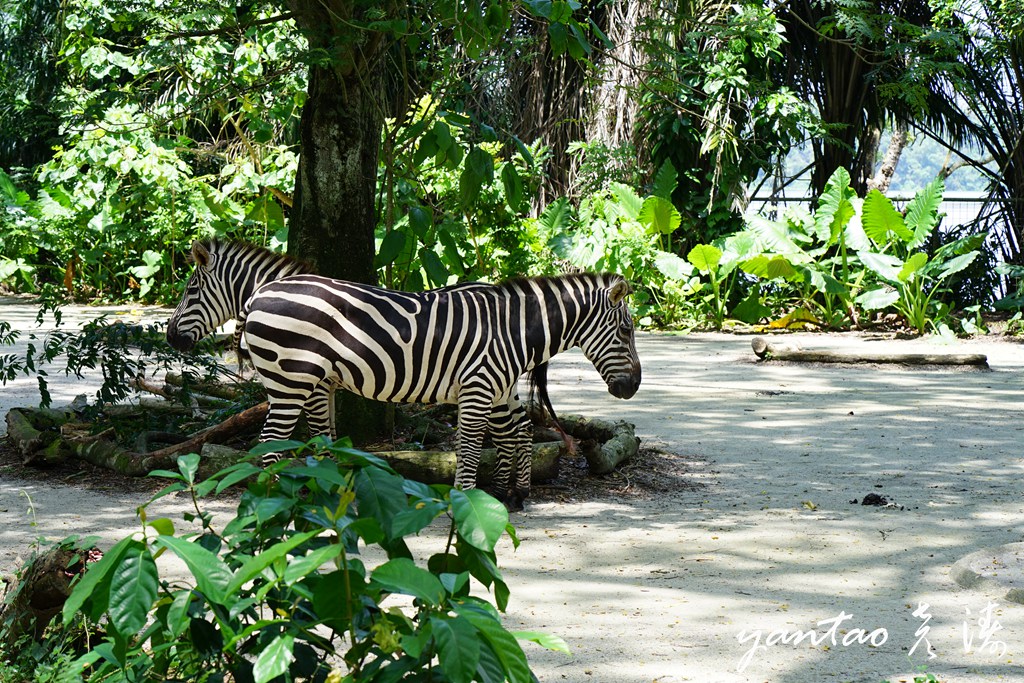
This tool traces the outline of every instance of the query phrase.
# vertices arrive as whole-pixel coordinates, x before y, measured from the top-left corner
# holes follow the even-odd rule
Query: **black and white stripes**
[[[332,394],[339,388],[382,401],[459,404],[459,435],[456,486],[473,488],[484,434],[489,431],[500,453],[493,488],[517,505],[530,491],[531,427],[517,395],[517,378],[560,352],[578,345],[598,369],[613,395],[629,399],[640,384],[640,366],[635,349],[631,316],[625,304],[629,285],[618,276],[586,274],[510,281],[496,286],[471,283],[419,293],[398,292],[306,274],[291,275],[248,289],[234,278],[226,278],[221,288],[235,287],[237,295],[217,290],[212,272],[203,277],[198,294],[187,293],[171,320],[168,337],[172,344],[193,332],[185,321],[227,319],[237,313],[244,322],[244,336],[253,363],[268,392],[271,407],[261,440],[289,438],[303,409],[312,431],[336,437]],[[207,287],[210,301],[241,300],[241,307],[228,315],[201,312]],[[206,248],[214,263],[230,261],[238,245],[212,242]]]

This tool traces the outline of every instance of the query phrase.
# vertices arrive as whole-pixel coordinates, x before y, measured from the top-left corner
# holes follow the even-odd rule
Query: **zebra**
[[[287,258],[247,245],[212,240],[193,249],[197,266],[182,300],[168,324],[168,342],[176,348],[188,350],[202,336],[235,315],[241,322],[250,359],[268,394],[270,408],[259,440],[289,439],[303,410],[311,433],[337,438],[333,393],[340,388],[375,400],[410,403],[450,403],[458,405],[456,488],[474,488],[484,434],[489,431],[499,455],[492,480],[492,491],[512,509],[520,509],[530,490],[532,427],[517,393],[518,378],[542,367],[557,353],[578,346],[601,374],[613,396],[629,399],[637,392],[641,379],[632,319],[625,298],[633,291],[621,275],[589,274],[514,279],[498,284],[466,283],[419,293],[400,292],[301,272],[254,282],[251,273],[274,274],[274,263]],[[266,263],[259,269],[252,267],[260,252]],[[237,310],[218,302],[239,302]],[[240,257],[239,268],[233,269],[230,262]]]

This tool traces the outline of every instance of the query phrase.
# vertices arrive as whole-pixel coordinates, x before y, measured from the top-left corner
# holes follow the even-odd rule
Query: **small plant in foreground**
[[[190,496],[195,510],[184,518],[202,525],[200,534],[178,535],[171,519],[148,519],[145,505],[138,511],[144,528],[116,544],[77,583],[62,612],[65,627],[82,621],[102,629],[100,641],[74,662],[75,673],[90,681],[301,681],[375,682],[406,680],[461,683],[530,683],[534,678],[517,638],[565,651],[562,640],[537,633],[510,633],[501,625],[499,613],[508,603],[509,591],[496,564],[495,545],[505,532],[518,544],[504,506],[481,490],[466,491],[405,480],[379,458],[318,438],[310,442],[269,442],[252,453],[293,450],[306,459],[300,463],[280,463],[263,470],[248,462],[239,463],[206,480],[197,482],[198,455],[179,457],[179,471],[153,473],[175,480],[152,499],[173,493]],[[421,566],[414,560],[405,538],[419,533],[441,516],[451,520],[446,544]],[[200,500],[249,479],[234,517],[219,530]],[[185,584],[161,578],[156,559],[167,551],[182,561],[193,577]],[[471,594],[471,577],[492,591],[494,604]],[[361,551],[377,545],[385,558],[372,568]]]

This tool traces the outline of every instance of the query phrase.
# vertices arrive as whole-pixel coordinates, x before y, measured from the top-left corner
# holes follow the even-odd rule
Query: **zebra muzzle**
[[[635,395],[639,387],[641,380],[640,372],[634,374],[618,376],[608,383],[609,391],[615,398],[628,399]]]

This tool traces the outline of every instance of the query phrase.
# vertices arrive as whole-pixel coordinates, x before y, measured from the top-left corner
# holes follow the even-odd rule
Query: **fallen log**
[[[193,393],[197,393],[226,400],[236,400],[243,394],[239,387],[228,384],[221,384],[203,381],[189,382],[189,390]],[[185,387],[185,381],[182,375],[178,373],[168,372],[163,379],[166,384],[179,389]]]
[[[439,483],[450,484],[454,482],[457,464],[456,451],[384,451],[373,453],[387,462],[403,477],[429,484]],[[561,441],[533,444],[531,479],[534,483],[549,481],[557,477],[559,461],[563,451]],[[481,459],[477,482],[482,487],[490,483],[497,454],[496,449],[484,449],[481,453]]]
[[[807,350],[791,345],[770,342],[762,337],[755,337],[751,342],[752,349],[757,357],[762,360],[772,360],[815,363],[884,364],[966,366],[988,367],[986,354],[953,354],[846,352],[823,350]]]
[[[636,455],[639,449],[640,439],[635,436],[635,426],[625,421],[611,422],[571,414],[558,417],[564,430],[573,437],[582,440],[581,449],[588,463],[590,474],[606,474],[612,471],[622,463]]]
[[[84,550],[60,544],[32,557],[16,577],[10,580],[14,584],[4,596],[3,604],[0,608],[0,623],[3,627],[0,631],[0,646],[7,655],[11,655],[23,636],[30,634],[34,637],[27,642],[41,642],[43,633],[50,622],[62,609],[71,592],[71,580],[84,570],[86,561],[92,561],[98,552],[91,550]]]

